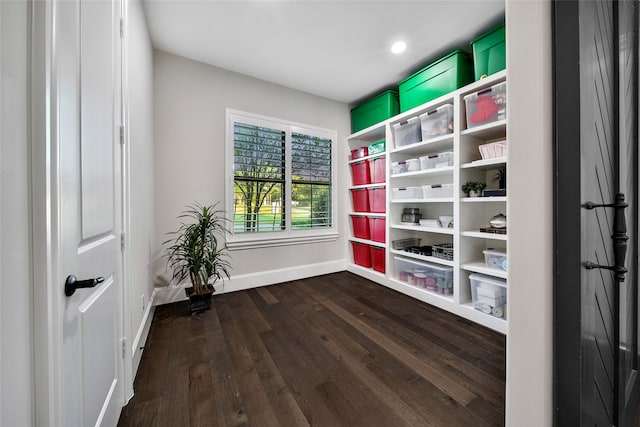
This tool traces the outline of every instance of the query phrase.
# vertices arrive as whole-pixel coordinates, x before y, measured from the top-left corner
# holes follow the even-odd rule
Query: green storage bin
[[[382,140],[375,142],[368,145],[368,154],[371,155],[382,153],[384,153],[386,149],[386,145],[385,140]]]
[[[352,134],[373,125],[379,123],[392,117],[399,113],[398,93],[396,91],[388,90],[370,99],[355,107],[351,111],[351,118]]]
[[[470,56],[465,52],[461,50],[457,50],[424,68],[403,80],[398,84],[400,103],[400,110],[403,112],[449,93],[473,81],[472,65]]]
[[[496,28],[473,40],[471,44],[473,51],[475,81],[500,71],[506,68],[505,24]]]

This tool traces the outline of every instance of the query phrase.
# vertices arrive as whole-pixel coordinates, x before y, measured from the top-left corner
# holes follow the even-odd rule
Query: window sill
[[[272,237],[260,239],[261,238],[253,238],[249,240],[227,240],[227,248],[230,250],[239,250],[294,245],[326,242],[338,240],[340,234],[334,232],[316,235],[296,236],[278,237],[276,238]]]

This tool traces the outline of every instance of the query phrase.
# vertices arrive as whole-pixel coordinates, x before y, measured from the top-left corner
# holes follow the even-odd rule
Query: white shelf
[[[504,279],[507,279],[507,272],[505,271],[493,268],[487,267],[484,261],[474,261],[476,262],[466,263],[461,266],[462,269],[469,271],[483,274]]]
[[[371,240],[358,238],[351,236],[349,238],[350,241],[357,242],[374,246],[382,248],[386,248],[388,246],[384,243],[382,243]]]
[[[382,217],[386,217],[387,214],[386,213],[382,213],[364,212],[357,212],[353,211],[355,212],[350,212],[349,215],[358,216],[371,216]]]
[[[453,197],[449,197],[451,198],[439,198],[417,199],[407,199],[391,200],[391,203],[446,203],[451,203],[454,201]]]
[[[506,130],[507,120],[505,119],[494,122],[463,130],[461,133],[462,136],[471,136],[479,138],[487,141],[499,138],[504,138],[506,135]]]
[[[454,134],[447,134],[442,136],[433,138],[426,141],[422,141],[412,144],[396,148],[390,151],[391,154],[401,153],[404,154],[424,154],[430,152],[435,152],[447,149],[453,149]]]
[[[391,227],[393,229],[399,229],[424,232],[441,234],[454,235],[454,228],[432,227],[426,227],[418,225],[398,224],[392,224]]]
[[[499,157],[497,158],[478,160],[463,164],[461,166],[462,169],[472,168],[485,169],[492,169],[498,166],[503,165],[507,163],[507,157]]]
[[[353,159],[349,160],[348,164],[357,163],[372,159],[376,159],[386,155],[386,152],[380,152],[382,153],[378,153],[357,158],[358,159]]]
[[[493,197],[468,197],[460,198],[461,202],[468,203],[476,203],[497,202],[506,202],[508,197],[504,196],[495,196]]]
[[[391,175],[390,178],[394,179],[395,178],[415,177],[424,176],[451,175],[454,171],[454,166],[448,166],[446,167],[429,169],[425,170],[414,171]]]
[[[402,256],[418,260],[429,262],[452,267],[454,266],[454,262],[449,260],[444,259],[431,256],[426,256],[412,253],[401,250],[391,250],[390,252],[393,254]]]
[[[507,278],[507,272],[487,267],[481,259],[461,264],[459,257],[468,258],[471,248],[508,245],[507,235],[480,232],[484,217],[493,210],[507,208],[508,198],[504,196],[468,198],[460,190],[460,186],[468,179],[481,179],[488,171],[506,166],[508,162],[508,156],[491,159],[474,160],[479,157],[478,145],[489,142],[506,139],[507,120],[502,120],[466,129],[464,96],[484,89],[506,80],[506,70],[478,81],[356,133],[347,137],[347,145],[351,149],[362,147],[382,139],[386,140],[386,152],[347,160],[348,164],[371,160],[386,155],[387,163],[386,182],[348,187],[350,183],[345,183],[349,190],[386,187],[386,213],[362,212],[349,212],[349,215],[380,217],[386,218],[386,244],[348,236],[347,243],[351,251],[351,241],[385,249],[386,274],[354,264],[352,259],[347,261],[347,270],[394,290],[477,323],[500,333],[507,334],[508,321],[475,310],[470,302],[471,296],[468,275],[473,272],[503,279]],[[453,133],[444,135],[401,147],[394,147],[393,125],[402,122],[438,107],[446,103],[454,104],[454,122]],[[394,260],[397,257],[453,268],[453,295],[443,295],[399,281]],[[449,260],[392,249],[392,241],[408,237],[420,238],[428,245],[442,240],[452,242],[457,250],[455,260]],[[453,166],[394,174],[390,172],[392,162],[448,151],[455,153]],[[392,187],[423,186],[437,181],[447,181],[455,185],[452,197],[409,199],[393,199]],[[455,228],[427,227],[400,222],[400,213],[404,207],[418,207],[433,218],[443,214],[455,215]]]
[[[461,235],[466,237],[470,237],[486,239],[505,241],[507,241],[507,235],[505,234],[488,233],[484,232],[474,231],[462,231]]]

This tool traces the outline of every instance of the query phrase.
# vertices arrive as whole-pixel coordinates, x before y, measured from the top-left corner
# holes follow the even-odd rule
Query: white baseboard
[[[224,283],[216,283],[215,288],[215,293],[226,293],[249,289],[322,275],[346,270],[347,266],[345,260],[334,261],[295,267],[267,271],[234,276],[229,280],[225,280]],[[154,289],[154,305],[159,305],[186,300],[184,289],[185,285],[173,285]]]
[[[145,346],[148,336],[155,309],[156,301],[156,291],[155,288],[153,293],[145,311],[142,321],[135,337],[132,343],[132,347],[131,351],[132,357],[132,368],[133,378],[135,379],[142,355],[142,348]]]

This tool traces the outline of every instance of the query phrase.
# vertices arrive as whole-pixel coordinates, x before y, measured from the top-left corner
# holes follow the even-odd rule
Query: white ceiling
[[[219,67],[306,92],[351,104],[388,88],[422,67],[457,48],[470,51],[469,41],[504,20],[505,0],[391,0],[381,1],[293,0],[231,1],[209,0],[144,0],[152,42],[155,48]],[[409,46],[401,56],[390,53],[390,45],[400,38]]]

